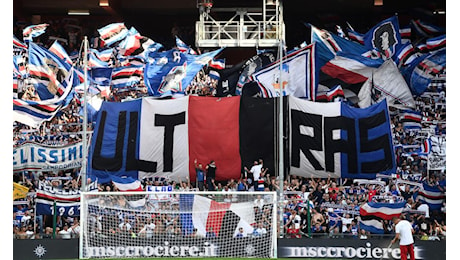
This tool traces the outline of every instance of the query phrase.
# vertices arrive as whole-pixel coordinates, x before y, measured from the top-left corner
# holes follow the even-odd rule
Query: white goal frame
[[[149,191],[123,192],[96,192],[93,191],[89,192],[81,192],[80,221],[81,229],[79,241],[79,259],[90,259],[90,257],[86,256],[84,251],[88,246],[88,228],[89,206],[90,196],[97,196],[95,197],[115,195],[115,196],[124,195],[158,195],[162,196],[187,194],[188,195],[196,195],[205,196],[210,198],[213,196],[231,195],[237,197],[238,195],[251,196],[257,197],[257,195],[265,196],[266,195],[270,196],[274,200],[266,204],[272,205],[271,220],[271,226],[269,242],[269,251],[268,255],[263,257],[272,258],[277,258],[277,244],[279,220],[278,219],[278,213],[279,209],[278,204],[278,196],[277,192],[273,191],[268,192],[264,191],[255,192],[247,191],[168,191],[163,191],[159,192]],[[207,255],[195,255],[186,256],[186,258],[197,257],[207,257]],[[103,259],[108,257],[94,257],[99,259]],[[165,243],[164,247],[168,246],[168,242],[163,242]],[[228,256],[222,255],[216,257],[230,257]],[[156,256],[149,256],[145,258],[154,257]]]

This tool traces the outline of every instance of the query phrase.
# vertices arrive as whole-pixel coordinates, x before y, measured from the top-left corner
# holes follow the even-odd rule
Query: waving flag
[[[113,68],[105,68],[101,67],[101,68],[94,67],[88,71],[89,79],[91,82],[97,85],[102,86],[109,86],[111,85]]]
[[[115,43],[116,42],[123,40],[128,34],[128,30],[125,25],[124,23],[114,23],[107,25],[99,29],[97,29],[100,35],[101,40],[105,43],[105,45],[109,46]]]
[[[278,60],[267,67],[251,75],[251,78],[259,84],[260,92],[263,97],[271,97],[289,95],[315,100],[318,81],[318,73],[315,66],[317,61],[314,43],[296,51],[291,53],[283,58],[282,61]]]
[[[431,146],[432,146],[431,142],[431,138],[426,138],[422,144],[421,145],[421,153],[428,154],[431,152]]]
[[[27,45],[22,42],[18,39],[17,38],[14,34],[13,37],[13,48],[18,49],[27,50]]]
[[[221,81],[218,85],[218,92],[219,96],[227,96],[227,94],[235,95],[243,95],[243,91],[246,93],[250,92],[251,88],[250,86],[248,92],[248,86],[243,90],[243,88],[249,81],[252,74],[259,71],[267,66],[276,60],[276,59],[273,53],[268,51],[261,52],[250,58],[242,63],[239,68],[239,63],[228,70],[233,73],[222,73],[225,75],[221,75],[221,79],[225,80],[225,84]],[[224,91],[223,85],[226,85],[228,91]],[[236,86],[231,82],[235,82],[232,78],[236,78]],[[257,86],[255,93],[258,93],[258,88]]]
[[[129,57],[136,57],[140,58],[143,62],[147,62],[148,53],[157,51],[163,47],[163,44],[157,43],[151,39],[147,37],[140,35],[133,26],[129,31],[125,39],[118,44],[117,48],[119,51],[118,56]]]
[[[349,89],[358,94],[361,87],[383,63],[383,60],[379,59],[371,59],[355,53],[338,52],[334,58],[326,63],[321,69],[319,83],[323,85],[331,88],[337,85],[341,85],[343,89]]]
[[[361,206],[360,209],[360,216],[363,217],[370,216],[384,220],[390,220],[394,217],[396,217],[400,216],[402,212],[405,207],[406,202],[404,201],[402,202],[389,203],[383,202],[368,202]]]
[[[55,97],[59,97],[63,95],[67,86],[63,83],[69,74],[71,67],[66,61],[61,59],[56,55],[48,50],[32,42],[29,45],[29,67],[30,81],[34,86],[41,100],[51,99]],[[77,80],[78,76],[73,78]]]
[[[443,202],[446,200],[446,196],[445,192],[440,189],[436,186],[431,186],[429,185],[425,182],[423,182],[423,189],[418,190],[417,199],[424,202],[425,203],[429,206],[430,210],[439,210],[442,206]]]
[[[389,105],[415,108],[415,101],[410,90],[410,89],[393,60],[388,59],[376,70],[375,70],[370,78],[362,86],[358,94],[359,101],[358,103],[361,108],[377,103],[386,98]]]
[[[90,52],[88,55],[88,66],[90,69],[97,68],[109,68],[110,66],[108,62],[100,60],[94,53]]]
[[[354,41],[363,45],[364,45],[364,43],[363,34],[355,31],[349,28],[347,28],[347,33],[350,40]]]
[[[422,127],[421,123],[422,121],[422,114],[418,111],[408,110],[404,110],[403,112],[402,110],[402,115],[400,117],[400,121],[402,124],[404,129],[421,129]]]
[[[23,29],[23,40],[26,41],[32,41],[34,37],[37,37],[43,34],[46,30],[49,25],[50,24],[43,23],[45,24],[31,25]]]
[[[66,51],[58,41],[57,40],[49,47],[49,51],[55,54],[61,59],[63,60],[70,65],[72,65],[72,61]]]
[[[176,46],[181,52],[186,53],[188,52],[189,48],[188,44],[187,46],[177,35],[175,36],[176,42]]]
[[[361,55],[366,57],[378,59],[380,57],[374,57],[373,53],[370,53],[368,48],[361,44],[338,36],[326,30],[322,30],[317,28],[312,25],[307,25],[311,27],[311,42],[316,44],[316,51],[318,58],[317,68],[320,69],[326,63],[335,57],[339,51],[340,52],[351,53],[355,55]]]
[[[13,73],[18,77],[23,78],[23,79],[27,77],[28,73],[28,72],[26,68],[26,62],[27,64],[26,57],[23,55],[13,55]]]
[[[402,44],[400,48],[398,49],[393,57],[396,64],[401,67],[402,66],[407,65],[414,61],[416,58],[420,56],[420,54],[417,50],[412,44],[411,42],[407,42],[407,43]]]
[[[68,76],[63,84],[65,87],[65,92],[59,97],[54,98],[40,101],[33,101],[13,98],[13,121],[20,122],[34,128],[38,127],[42,122],[47,121],[52,119],[57,112],[62,108],[68,105],[73,97],[74,90],[73,87],[78,81],[74,81],[75,74],[72,69]]]
[[[100,50],[100,51],[96,49],[90,49],[90,53],[92,54],[98,59],[104,62],[108,62],[112,57],[114,50],[113,48],[106,48],[108,49]]]
[[[416,20],[411,20],[410,25],[411,27],[417,34],[418,35],[422,37],[429,37],[436,36],[440,34],[444,34],[446,32],[445,28],[440,27],[432,24],[427,23],[418,19]]]
[[[177,50],[172,49],[167,51],[161,52],[155,52],[150,54],[149,57],[153,60],[147,63],[144,69],[144,78],[145,84],[148,90],[149,95],[154,96],[160,96],[159,88],[162,81],[163,77],[167,75],[174,67],[183,65],[183,63],[187,61],[186,55]]]
[[[378,219],[369,219],[361,217],[357,217],[359,218],[359,228],[362,229],[363,229],[373,234],[384,234],[385,231],[383,225],[382,220]]]
[[[412,38],[412,30],[410,25],[405,25],[407,26],[400,27],[400,29],[401,43],[404,44],[412,41],[411,36]]]
[[[376,25],[363,35],[364,45],[369,49],[374,49],[380,52],[384,57],[389,58],[393,57],[394,54],[401,44],[401,39],[398,20],[397,16],[393,16],[389,18],[382,21]]]
[[[438,50],[446,48],[446,35],[444,34],[439,36],[427,39],[426,42],[427,49],[432,53]]]
[[[184,53],[189,54],[196,55],[197,53],[188,45],[184,42],[176,35],[175,37],[176,41],[176,46],[178,49],[180,51]]]
[[[204,66],[208,65],[211,60],[223,50],[223,48],[197,55],[185,54],[175,49],[172,49],[168,51],[150,53],[150,57],[153,61],[147,63],[144,70],[144,80],[148,90],[149,95],[156,96],[161,96],[160,87],[166,76],[175,68],[177,72],[181,73],[181,65],[184,69],[184,63],[186,63],[185,69],[185,76],[181,78],[181,84],[183,91],[190,84],[197,74]]]
[[[421,111],[407,110],[403,110],[399,119],[399,120],[402,124],[404,129],[409,130],[413,130],[422,129],[422,113],[419,112]]]
[[[421,123],[422,119],[422,115],[421,115],[420,111],[408,110],[403,110],[400,117],[400,122],[416,122]]]
[[[316,100],[318,102],[334,102],[343,100],[345,97],[344,91],[340,85],[338,85],[328,90],[324,93],[318,93]]]
[[[440,75],[445,74],[446,64],[446,49],[442,49],[432,54],[425,56],[421,61],[417,63],[410,75],[409,85],[413,93],[417,95],[421,95],[427,88],[430,84],[432,80]]]
[[[404,201],[402,202],[391,203],[381,202],[370,202],[366,203],[360,207],[360,228],[364,229],[372,233],[383,234],[384,232],[382,220],[390,220],[394,217],[399,217],[404,209],[406,202]]]
[[[209,63],[209,67],[210,67],[217,70],[221,70],[225,68],[225,59],[212,59]]]
[[[13,200],[25,198],[27,197],[27,194],[29,190],[29,188],[25,186],[15,182],[13,182]]]
[[[113,69],[112,76],[111,84],[112,88],[119,88],[130,87],[140,83],[141,80],[143,75],[143,67],[141,66],[129,66],[127,67],[117,67]]]
[[[180,221],[182,228],[183,235],[189,235],[193,233],[193,229],[196,228],[199,233],[204,235],[212,228],[216,235],[223,238],[231,239],[238,232],[238,228],[242,226],[246,233],[252,233],[254,228],[252,227],[256,224],[254,206],[254,202],[244,202],[234,203],[218,202],[210,199],[204,196],[189,194],[180,194],[179,207],[181,212],[180,217]]]
[[[185,89],[183,85],[182,86],[182,82],[186,75],[187,63],[188,62],[184,62],[182,65],[174,67],[169,71],[167,75],[163,77],[161,84],[160,82],[159,91],[162,96],[169,95],[171,95],[175,93],[183,93]]]

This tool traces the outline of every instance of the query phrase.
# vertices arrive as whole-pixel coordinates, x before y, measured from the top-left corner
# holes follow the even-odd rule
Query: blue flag
[[[154,52],[150,54],[150,58],[154,60],[146,64],[144,71],[144,80],[148,90],[149,95],[154,96],[163,96],[172,92],[165,90],[164,86],[168,86],[167,81],[176,82],[174,81],[179,81],[182,86],[181,91],[178,91],[179,93],[184,91],[186,87],[190,84],[200,70],[206,65],[218,54],[224,49],[222,48],[199,55],[185,54],[175,48],[164,52]],[[187,66],[183,66],[185,62]],[[183,72],[183,71],[185,71],[185,76]],[[163,89],[160,90],[161,86]]]
[[[66,91],[68,85],[65,81],[71,70],[71,65],[47,49],[31,42],[29,44],[29,67],[30,81],[34,86],[41,100],[53,99],[53,98],[62,96]],[[72,85],[78,85],[78,76],[72,78],[76,83]]]
[[[446,49],[442,49],[427,56],[416,64],[410,76],[409,86],[412,92],[417,95],[421,95],[428,87],[433,79],[440,75],[445,73],[446,65]]]
[[[389,18],[382,21],[369,30],[367,33],[363,35],[364,45],[370,50],[376,50],[383,56],[387,58],[391,58],[395,54],[396,50],[400,47],[401,43],[401,37],[399,28],[399,24],[397,16],[393,16]]]

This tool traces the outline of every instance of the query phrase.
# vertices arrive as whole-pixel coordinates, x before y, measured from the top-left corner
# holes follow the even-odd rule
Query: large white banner
[[[157,162],[157,174],[139,171],[139,178],[159,176],[175,180],[181,179],[186,181],[184,176],[189,176],[188,121],[188,109],[189,97],[169,100],[147,99],[142,99],[142,110],[140,124],[139,159],[143,161]]]
[[[26,143],[13,149],[13,171],[22,171],[26,170],[37,171],[56,171],[76,168],[81,167],[81,163],[83,158],[83,147],[82,142],[78,142],[78,143],[56,147],[57,146],[48,146],[35,143]]]

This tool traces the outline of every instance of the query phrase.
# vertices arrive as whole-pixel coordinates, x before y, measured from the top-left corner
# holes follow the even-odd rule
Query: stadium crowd
[[[408,183],[424,183],[446,190],[446,170],[429,170],[426,157],[417,152],[428,134],[445,136],[446,132],[445,86],[433,86],[422,95],[416,98],[417,110],[423,114],[421,130],[406,129],[401,121],[402,110],[395,108],[390,109],[391,122],[397,167],[397,171],[391,176],[382,176],[374,182],[335,178],[308,178],[290,175],[283,181],[284,195],[284,219],[283,234],[290,239],[309,236],[365,238],[371,236],[369,232],[359,228],[359,209],[364,203],[375,200],[396,201],[400,199],[406,200],[405,218],[409,220],[416,231],[416,238],[427,240],[446,239],[446,210],[445,201],[441,210],[431,210],[416,197],[418,187]],[[79,217],[57,217],[57,228],[53,230],[53,216],[35,216],[34,211],[34,194],[40,182],[45,182],[54,187],[69,190],[80,190],[79,168],[54,172],[25,171],[14,173],[14,181],[29,188],[29,195],[26,200],[13,204],[13,234],[15,239],[35,239],[55,237],[65,239],[76,238],[80,235]],[[165,179],[143,180],[143,188],[150,186],[171,186],[174,190],[187,191],[197,190],[204,191],[279,191],[281,181],[263,165],[263,158],[256,158],[253,165],[246,165],[240,179],[218,182],[213,180],[207,169],[210,165],[197,169],[197,183],[190,183],[189,178],[176,182]],[[51,145],[60,145],[78,142],[82,139],[81,93],[77,93],[70,105],[61,110],[52,120],[44,123],[37,130],[18,122],[14,123],[13,134],[14,145],[18,146],[27,142],[33,142]],[[115,220],[119,225],[109,230],[114,233],[135,230],[134,234],[141,236],[148,236],[155,232],[165,232],[171,235],[181,234],[177,215],[159,214],[154,218],[148,219],[143,216],[125,217]],[[83,26],[73,24],[69,21],[54,22],[45,35],[36,39],[48,47],[51,42],[45,39],[61,38],[67,42],[67,50],[70,55],[78,55],[77,46],[81,44],[82,36],[88,33]],[[186,95],[215,96],[217,83],[202,69],[186,91]],[[146,96],[146,88],[142,83],[134,88],[119,90],[113,90],[101,99],[119,102]],[[98,191],[117,191],[117,187],[112,183],[98,183]],[[266,215],[262,214],[259,231],[263,233],[263,228],[269,229]],[[389,222],[385,221],[385,235],[394,233]],[[33,89],[28,93],[24,92],[22,98],[34,100]],[[222,201],[233,201],[230,195],[217,198]],[[95,218],[93,223],[101,229],[106,227]],[[22,27],[18,26],[15,30],[19,37],[22,33]],[[106,203],[125,203],[117,200]],[[91,131],[93,124],[89,123],[87,128]],[[96,35],[91,42],[97,43]],[[177,207],[171,203],[170,207]]]

